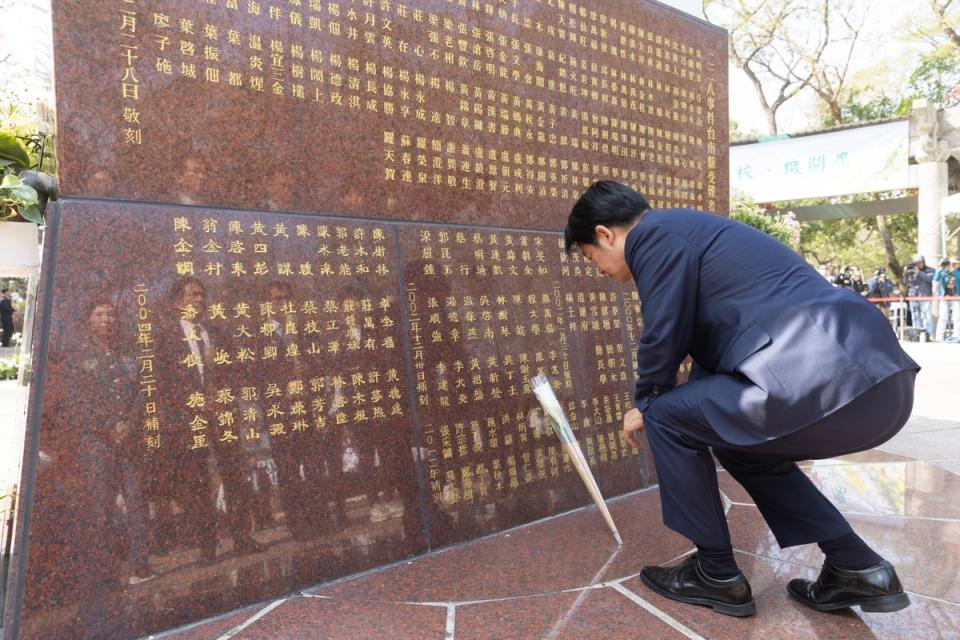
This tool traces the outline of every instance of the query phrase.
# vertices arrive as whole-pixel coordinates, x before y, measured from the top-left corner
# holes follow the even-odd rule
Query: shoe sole
[[[873,612],[886,613],[899,611],[907,607],[912,603],[906,593],[891,594],[891,595],[852,599],[835,603],[823,604],[818,604],[807,600],[795,593],[788,586],[787,590],[789,595],[802,604],[817,611],[828,612],[860,606],[862,612]]]
[[[680,595],[671,593],[660,588],[648,580],[645,575],[640,574],[641,581],[649,588],[656,593],[670,599],[686,603],[709,607],[718,613],[736,617],[747,617],[756,614],[756,606],[754,601],[742,604],[725,603],[714,600]]]

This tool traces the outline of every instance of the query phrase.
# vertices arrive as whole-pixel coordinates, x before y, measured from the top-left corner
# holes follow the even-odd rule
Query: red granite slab
[[[563,255],[558,234],[462,227],[406,225],[399,228],[417,411],[430,496],[431,545],[436,547],[509,527],[591,502],[581,480],[541,410],[527,380],[537,374],[547,375],[603,491],[610,496],[651,484],[652,464],[638,451],[632,451],[618,435],[624,410],[629,405],[629,347],[624,346],[622,287],[600,279],[584,261]]]
[[[573,593],[565,593],[459,606],[456,609],[456,626],[455,637],[461,640],[495,640],[548,638],[555,639],[607,638],[612,639],[681,639],[687,637],[611,588],[602,588]]]
[[[645,439],[639,449],[632,448],[621,436],[623,414],[632,408],[635,384],[636,346],[642,326],[634,285],[620,285],[597,271],[575,250],[570,256],[561,256],[561,275],[563,279],[565,320],[564,327],[570,343],[570,352],[576,360],[574,374],[577,393],[574,397],[580,420],[595,432],[580,439],[585,452],[596,461],[598,482],[604,496],[618,495],[656,482],[654,463]]]
[[[335,638],[345,640],[365,640],[370,638],[387,637],[402,640],[418,640],[426,638],[443,638],[447,615],[444,607],[410,605],[395,603],[358,602],[296,597],[288,600],[248,626],[244,627],[237,637],[247,640],[300,640],[306,638]]]
[[[211,2],[142,0],[118,4],[57,0],[53,14],[60,178],[66,196],[329,213],[395,219],[494,224],[519,228],[558,229],[571,202],[586,185],[599,178],[620,179],[649,194],[655,206],[693,206],[727,213],[727,38],[721,29],[651,2],[463,4],[435,0],[390,4]]]
[[[192,624],[180,630],[159,634],[155,636],[157,640],[209,640],[220,637],[258,613],[265,605],[253,605],[210,620]]]
[[[392,601],[468,601],[538,594],[586,586],[635,574],[645,565],[663,563],[690,550],[690,542],[660,525],[659,498],[655,490],[650,490],[610,501],[611,513],[624,539],[624,547],[617,547],[596,509],[591,508],[533,524],[406,562],[383,571],[317,588],[313,593],[341,598],[361,597]],[[484,568],[464,572],[466,566]]]
[[[33,490],[20,638],[129,636],[159,630],[425,551],[401,327],[403,314],[395,288],[396,245],[393,231],[375,223],[182,208],[178,209],[70,201],[62,206],[39,445],[40,453]],[[172,292],[181,282],[200,289],[205,300],[190,303],[205,328],[205,377],[191,355]],[[288,300],[273,299],[277,282]],[[94,340],[105,325],[104,347]]]

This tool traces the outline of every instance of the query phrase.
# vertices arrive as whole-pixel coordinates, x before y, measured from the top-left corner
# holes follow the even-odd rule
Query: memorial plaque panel
[[[602,279],[578,256],[564,256],[559,231],[575,198],[596,179],[617,179],[648,195],[653,207],[690,206],[725,213],[727,205],[727,40],[724,31],[645,0],[426,0],[414,2],[391,0],[53,0],[58,125],[57,156],[64,197],[49,220],[40,347],[24,470],[5,626],[14,639],[128,639],[588,503],[590,499],[543,417],[525,380],[538,373],[549,375],[607,497],[651,483],[653,465],[647,449],[631,449],[619,436],[621,416],[631,403],[641,307],[634,291]]]
[[[726,41],[721,31],[649,2],[614,0],[602,3],[434,0],[413,3],[348,0],[270,3],[259,0],[117,0],[93,3],[82,0],[56,0],[54,19],[62,183],[66,195],[364,215],[382,218],[468,223],[483,215],[485,224],[538,229],[558,229],[570,202],[596,178],[618,179],[649,195],[655,207],[691,206],[725,213],[727,202],[725,142],[727,138]]]
[[[570,337],[571,351],[576,354],[577,400],[579,417],[594,433],[581,437],[581,445],[591,464],[599,463],[598,483],[604,496],[611,496],[655,483],[653,460],[644,438],[640,449],[632,448],[621,435],[623,414],[632,407],[635,382],[636,340],[627,337],[633,333],[639,334],[639,313],[630,303],[637,298],[633,286],[625,286],[601,275],[577,251],[568,256],[561,255],[566,320],[565,329]]]
[[[21,638],[102,638],[140,635],[424,551],[402,333],[402,300],[396,293],[397,246],[394,230],[379,223],[215,210],[137,207],[74,201],[62,207],[54,305],[33,504]]]
[[[649,484],[651,467],[640,469],[639,451],[631,448],[619,434],[624,408],[632,407],[624,332],[621,287],[599,276],[579,255],[565,256],[559,234],[472,227],[406,226],[400,230],[414,376],[416,410],[427,477],[431,544],[440,545],[502,529],[591,501],[543,414],[526,381],[538,373],[548,375],[594,472],[609,495]]]
[[[528,378],[543,372],[551,377],[559,394],[573,390],[573,376],[562,320],[556,234],[464,227],[404,226],[400,233],[414,379],[414,396],[429,490],[431,544],[442,545],[501,529],[584,504],[590,499],[529,389]]]

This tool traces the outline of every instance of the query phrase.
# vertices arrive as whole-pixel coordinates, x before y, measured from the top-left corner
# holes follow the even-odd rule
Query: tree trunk
[[[843,124],[843,120],[841,108],[836,100],[828,100],[828,106],[836,124],[834,126],[839,126]]]
[[[776,136],[778,132],[776,117],[776,107],[769,104],[763,91],[763,85],[759,78],[753,70],[748,64],[744,63],[741,68],[748,77],[753,85],[761,106],[764,112],[767,122],[768,134],[771,136]]]
[[[951,2],[942,5],[935,0],[931,0],[931,6],[937,15],[942,32],[954,45],[960,47],[960,35],[952,26],[946,15],[947,8]]]
[[[775,110],[769,107],[764,106],[764,111],[767,121],[768,131],[770,136],[776,136],[778,133],[778,128],[776,120],[776,114]]]
[[[887,263],[896,280],[902,282],[902,266],[897,258],[894,244],[888,228],[885,216],[879,214],[876,218],[878,230],[883,241],[887,259]]]

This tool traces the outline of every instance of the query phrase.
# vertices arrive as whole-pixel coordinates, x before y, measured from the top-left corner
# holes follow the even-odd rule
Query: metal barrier
[[[887,316],[898,337],[902,340],[911,339],[914,332],[923,341],[935,338],[926,334],[925,328],[908,322],[909,302],[934,301],[931,312],[937,319],[937,324],[948,319],[952,322],[943,332],[937,331],[942,337],[949,334],[952,338],[960,336],[960,319],[957,312],[953,314],[944,313],[945,309],[941,302],[953,303],[960,305],[960,296],[896,296],[898,297],[864,298],[869,302],[876,304]],[[882,307],[886,303],[889,307]]]

